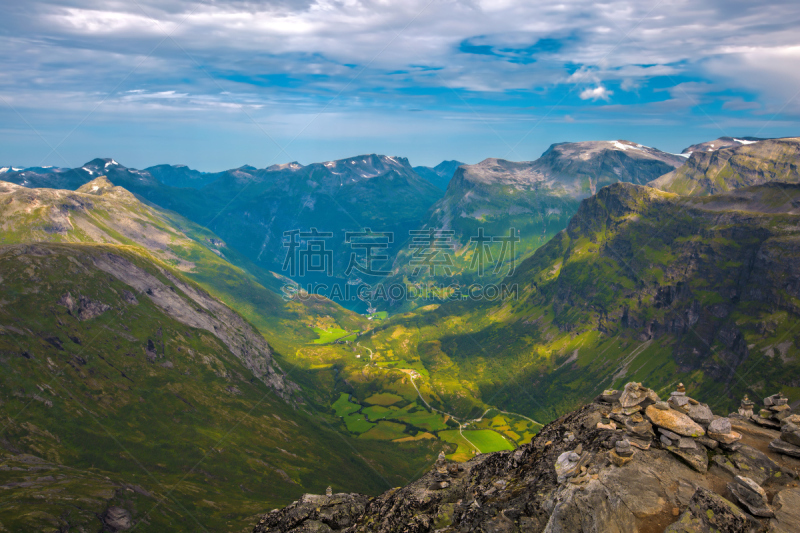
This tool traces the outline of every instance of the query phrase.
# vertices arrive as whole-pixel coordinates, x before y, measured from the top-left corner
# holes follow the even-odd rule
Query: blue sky
[[[699,0],[650,2],[565,0],[556,3],[524,0],[281,0],[275,1],[91,0],[1,1],[0,6],[0,166],[78,166],[95,157],[112,157],[131,168],[171,162],[210,171],[250,164],[259,167],[295,160],[305,164],[367,153],[407,156],[413,164],[433,165],[447,158],[474,164],[487,157],[534,160],[553,142],[622,138],[676,152],[693,143],[723,136],[800,136],[800,1]]]

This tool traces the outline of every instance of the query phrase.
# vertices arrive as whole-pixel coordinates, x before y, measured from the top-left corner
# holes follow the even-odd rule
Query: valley
[[[689,394],[721,411],[734,409],[742,395],[780,390],[793,402],[800,401],[798,330],[800,273],[797,268],[800,192],[795,175],[797,139],[770,139],[695,150],[686,158],[625,141],[556,144],[534,163],[487,160],[477,165],[443,165],[455,173],[444,191],[437,191],[402,158],[366,156],[321,164],[236,169],[213,176],[168,164],[139,171],[100,159],[73,171],[20,170],[0,175],[0,254],[3,294],[0,309],[0,359],[5,370],[1,393],[4,499],[0,519],[5,528],[70,527],[93,523],[109,508],[123,508],[141,530],[192,530],[191,519],[208,528],[244,531],[265,508],[285,505],[306,492],[322,493],[325,486],[373,495],[418,479],[440,451],[456,463],[527,445],[544,425],[606,391],[633,381],[651,383],[661,395],[683,382]],[[358,217],[340,225],[330,258],[341,269],[350,259],[344,231],[391,229],[396,235],[433,228],[452,232],[452,271],[449,277],[413,273],[410,241],[397,238],[385,251],[391,272],[370,282],[420,287],[444,279],[455,288],[432,300],[376,303],[366,299],[354,307],[303,291],[307,278],[283,272],[287,216],[294,208],[304,232],[345,220],[338,190],[358,199]],[[476,272],[471,237],[481,229],[496,237],[513,228],[520,234],[498,271]],[[457,291],[471,284],[502,283],[515,288],[508,298],[474,300]],[[224,201],[237,204],[207,225],[203,223]],[[489,256],[500,260],[503,241],[494,241]],[[317,282],[348,279],[311,272]],[[263,234],[268,211],[278,220]]]

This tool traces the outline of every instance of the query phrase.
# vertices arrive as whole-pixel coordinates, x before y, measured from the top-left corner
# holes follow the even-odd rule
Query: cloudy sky
[[[800,136],[800,3],[795,0],[664,0],[660,1],[532,0],[155,0],[0,0],[0,166],[78,166],[95,157],[110,157],[137,169],[160,163],[183,163],[202,170],[218,170],[249,164],[259,167],[296,160],[304,164],[366,153],[408,156],[413,164],[435,164],[446,158],[475,163],[487,157],[533,160],[553,142],[623,138],[675,152],[692,143],[722,136]]]

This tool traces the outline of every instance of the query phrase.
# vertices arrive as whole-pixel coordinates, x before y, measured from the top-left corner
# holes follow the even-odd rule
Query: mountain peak
[[[713,152],[720,149],[748,145],[770,139],[746,136],[737,137],[724,136],[717,139],[692,145],[683,150],[681,154],[689,155],[695,152]]]

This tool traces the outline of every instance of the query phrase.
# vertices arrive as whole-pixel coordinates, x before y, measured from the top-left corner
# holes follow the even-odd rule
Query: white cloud
[[[600,100],[609,101],[613,91],[610,91],[601,85],[593,88],[588,88],[584,90],[580,93],[580,98],[583,100],[591,100],[596,101]]]

